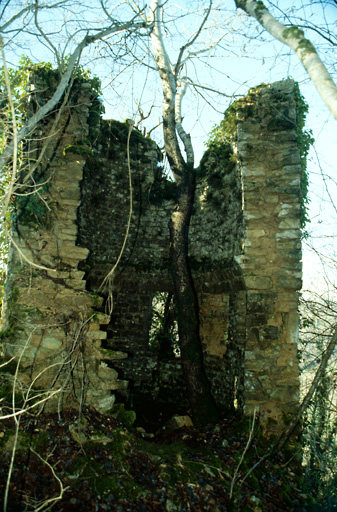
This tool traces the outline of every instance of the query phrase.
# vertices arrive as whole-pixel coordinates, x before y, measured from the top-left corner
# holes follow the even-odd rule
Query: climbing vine
[[[232,103],[225,113],[224,119],[212,129],[209,139],[207,143],[208,151],[212,151],[217,157],[227,162],[235,159],[230,150],[230,142],[235,134],[239,123],[250,118],[256,118],[256,107],[258,99],[258,93],[269,84],[262,83],[258,86],[250,89],[246,96],[237,100]],[[308,106],[300,92],[298,83],[294,82],[295,97],[296,105],[296,121],[294,127],[296,131],[301,163],[301,179],[300,190],[301,214],[300,218],[301,224],[301,228],[304,229],[306,223],[309,222],[308,213],[308,202],[309,204],[308,191],[309,179],[307,171],[307,158],[310,148],[314,141],[312,130],[305,130],[305,121],[308,110]],[[294,126],[284,117],[281,121],[277,120],[278,124],[282,123],[286,127]],[[199,168],[202,173],[203,165],[207,158],[207,151],[202,160]],[[283,97],[281,95],[276,101],[282,101]]]
[[[53,217],[53,206],[48,199],[48,181],[45,176],[40,175],[38,163],[27,150],[27,141],[19,144],[17,148],[17,168],[13,170],[13,161],[0,170],[0,202],[4,205],[8,201],[9,206],[2,216],[4,223],[0,229],[0,298],[5,275],[9,245],[8,236],[10,223],[13,218],[29,224],[50,228]],[[0,153],[12,141],[13,111],[14,111],[16,129],[20,130],[30,115],[45,102],[56,89],[61,78],[61,70],[54,67],[51,63],[41,62],[34,64],[29,58],[24,56],[15,69],[7,67],[8,80],[6,85],[5,71],[4,67],[0,67]],[[81,141],[75,146],[64,148],[64,154],[71,152],[88,155],[92,153],[91,142],[95,138],[99,118],[103,108],[99,101],[92,101],[88,120],[89,130],[88,141]],[[82,84],[87,83],[92,93],[92,98],[96,100],[101,92],[99,78],[91,76],[90,72],[79,67],[74,72],[71,85],[72,99],[75,103],[79,96]],[[32,173],[31,167],[37,167],[32,175],[33,181],[30,187],[18,185],[25,175]],[[37,82],[32,90],[32,76],[38,77]],[[9,84],[10,94],[14,109],[10,108],[8,85]],[[14,189],[10,184],[15,172]],[[63,68],[67,65],[67,58],[62,64]],[[38,101],[34,100],[36,94],[40,95]],[[5,199],[10,195],[10,201]]]
[[[44,96],[47,101],[54,90],[56,89],[61,78],[61,72],[58,68],[54,68],[52,64],[47,62],[41,62],[34,64],[28,57],[24,56],[20,61],[16,69],[8,69],[12,99],[15,107],[16,122],[18,129],[22,126],[33,109],[38,108],[34,103],[34,93],[39,94],[39,103]],[[4,77],[4,70],[0,67],[0,97],[1,101],[0,106],[1,111],[0,122],[0,151],[6,146],[7,140],[10,136],[11,115]],[[91,72],[80,67],[74,71],[72,82],[72,99],[75,103],[78,97],[83,83],[87,83],[92,93],[92,97],[97,99],[101,92],[100,85],[100,81],[97,76],[91,77]],[[91,140],[79,141],[76,145],[64,148],[64,155],[68,152],[91,154]],[[90,118],[93,117],[96,119],[89,119],[91,126],[97,121],[96,117],[100,115],[103,108],[98,100],[92,103],[90,111]],[[0,176],[0,195],[6,193],[6,168]],[[33,90],[30,90],[33,76],[38,77],[38,82]],[[22,153],[20,161],[20,167],[24,166],[26,156]],[[68,59],[66,58],[63,63],[63,67],[65,67]],[[22,145],[19,149],[22,152]],[[91,134],[89,131],[89,140]],[[43,83],[42,87],[38,86]]]
[[[301,227],[303,230],[307,222],[310,222],[308,215],[308,209],[309,199],[308,195],[309,179],[307,168],[307,157],[311,146],[314,142],[312,131],[305,129],[305,122],[307,113],[309,108],[302,95],[301,94],[298,83],[296,81],[295,84],[296,112],[296,126],[297,140],[300,153],[301,165],[301,219]]]

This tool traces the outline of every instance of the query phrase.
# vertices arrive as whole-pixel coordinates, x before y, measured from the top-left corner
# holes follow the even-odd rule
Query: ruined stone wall
[[[125,251],[114,276],[113,289],[113,309],[107,331],[106,348],[125,352],[129,356],[113,365],[128,382],[133,405],[155,400],[159,404],[188,406],[180,361],[171,353],[170,360],[161,361],[158,351],[149,346],[149,332],[152,314],[152,300],[156,292],[173,292],[169,255],[169,219],[174,206],[175,184],[167,181],[163,173],[157,147],[153,142],[134,130],[130,142],[133,203],[131,224]],[[238,266],[234,263],[234,256],[240,254],[243,234],[243,221],[241,205],[241,179],[235,164],[230,160],[220,169],[214,155],[210,154],[199,171],[195,203],[190,232],[190,256],[193,275],[201,306],[201,334],[205,347],[205,364],[219,406],[226,408],[232,402],[233,383],[239,367],[231,329],[230,297],[234,290],[242,288],[243,283]],[[89,289],[107,297],[107,290],[101,287],[103,280],[117,259],[122,246],[129,213],[129,181],[126,150],[127,126],[121,123],[103,121],[101,134],[92,157],[87,159],[81,186],[82,200],[78,212],[78,242],[89,249],[89,256],[84,266]]]
[[[46,380],[40,379],[42,387],[51,381],[66,382],[75,380],[78,398],[85,392],[87,402],[107,408],[113,403],[115,394],[139,409],[150,403],[188,408],[180,361],[173,353],[162,355],[160,348],[148,345],[153,314],[153,299],[157,292],[173,292],[169,258],[169,220],[174,204],[175,185],[167,180],[162,171],[161,154],[152,141],[133,129],[130,140],[130,154],[133,202],[130,229],[123,255],[109,286],[103,280],[115,263],[122,247],[129,215],[130,197],[127,155],[128,124],[94,119],[95,136],[90,138],[89,128],[93,129],[92,112],[95,101],[87,84],[83,85],[62,114],[39,169],[39,180],[49,182],[44,196],[52,208],[47,222],[41,225],[41,215],[27,219],[27,207],[19,203],[13,229],[13,239],[21,254],[13,246],[7,286],[3,336],[7,354],[17,356],[25,345],[21,373],[27,381],[49,363],[55,363],[62,371],[45,372]],[[299,210],[301,166],[296,133],[296,102],[293,82],[285,81],[262,88],[249,98],[237,114],[230,145],[225,142],[222,156],[209,150],[197,172],[197,189],[190,230],[190,261],[200,304],[200,332],[204,348],[205,367],[216,401],[222,410],[238,408],[250,413],[258,407],[263,421],[280,421],[285,414],[294,412],[298,399],[298,368],[296,355],[297,291],[301,285]],[[42,128],[46,134],[53,121],[52,116]],[[37,264],[50,270],[29,266],[24,257]],[[111,298],[113,303],[111,314],[107,305]],[[40,145],[34,151],[41,153]]]
[[[103,302],[101,298],[87,292],[84,271],[78,269],[79,263],[86,260],[89,250],[77,244],[77,208],[80,203],[80,184],[86,157],[65,150],[88,137],[88,118],[91,105],[94,98],[89,84],[75,85],[66,106],[59,111],[56,119],[55,113],[45,118],[25,149],[28,164],[21,171],[12,216],[12,236],[1,328],[1,334],[5,356],[10,357],[14,356],[20,365],[19,380],[24,387],[34,383],[34,389],[42,392],[41,399],[52,396],[44,405],[52,408],[80,404],[84,401],[101,410],[110,409],[114,402],[113,389],[126,389],[127,382],[117,381],[117,372],[104,363],[102,353],[98,350],[106,334],[100,327],[109,322],[109,317],[97,311]],[[41,106],[50,95],[49,86],[37,76],[34,81],[35,91],[28,106],[33,112],[36,103]],[[29,177],[33,166],[39,156],[42,161],[34,173],[34,180]],[[110,357],[125,357],[118,353]]]
[[[297,349],[298,327],[298,291],[302,285],[300,213],[301,203],[301,158],[297,143],[297,114],[294,84],[290,79],[262,89],[252,103],[249,117],[243,118],[238,127],[235,145],[242,174],[245,232],[244,253],[236,259],[243,273],[246,287],[246,298],[245,391],[245,410],[250,414],[255,407],[261,412],[264,421],[272,420],[278,422],[294,412],[299,396]]]

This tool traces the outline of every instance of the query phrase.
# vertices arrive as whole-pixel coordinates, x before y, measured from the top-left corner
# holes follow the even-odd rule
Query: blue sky
[[[328,112],[297,58],[287,48],[260,29],[254,19],[248,22],[245,17],[231,11],[235,2],[227,1],[228,10],[219,10],[213,27],[204,32],[201,44],[214,44],[214,49],[189,63],[185,72],[194,80],[228,95],[224,96],[202,92],[203,97],[195,95],[191,88],[186,94],[183,107],[185,129],[191,133],[197,161],[201,158],[205,142],[212,127],[222,119],[224,110],[235,96],[245,94],[249,88],[263,82],[273,82],[290,76],[299,82],[301,90],[310,108],[307,120],[307,128],[312,130],[315,140],[315,150],[311,151],[308,162],[311,183],[310,192],[310,214],[312,221],[307,228],[311,235],[310,244],[319,250],[324,249],[332,258],[337,234],[337,213],[330,199],[337,197],[335,157],[337,153],[336,122]],[[106,117],[123,120],[127,118],[139,119],[137,103],[146,114],[153,105],[151,117],[140,127],[148,130],[157,124],[161,114],[161,86],[157,73],[143,65],[154,65],[149,53],[143,51],[147,44],[145,39],[137,50],[137,56],[142,58],[142,63],[134,62],[133,66],[121,72],[120,62],[114,65],[98,45],[90,49],[84,56],[83,62],[102,80]],[[185,43],[187,34],[199,24],[196,8],[192,16],[182,17],[178,21],[169,23],[166,41],[174,62],[180,46]],[[23,46],[16,48],[14,53],[6,49],[9,62],[16,63],[20,54],[26,53],[34,60],[52,61],[52,52],[45,46],[20,33],[14,37],[21,39]],[[317,286],[317,275],[324,273],[320,267],[320,260],[305,242],[304,247],[304,262],[305,288],[313,280]],[[97,0],[89,1],[87,11],[83,3],[74,5],[81,8],[80,15],[95,24],[100,22]],[[175,13],[182,15],[190,5],[200,6],[199,0],[187,0],[175,3]],[[306,10],[306,16],[310,23],[318,22],[319,8],[309,1]],[[320,43],[319,50],[324,61],[333,68],[335,58],[326,45]],[[337,8],[332,5],[327,7],[325,14],[328,21],[336,26]],[[282,9],[294,6],[294,15],[300,16],[299,2],[293,0],[282,0]],[[52,31],[62,24],[61,17],[45,24],[46,29]],[[65,33],[64,31],[50,37],[60,49]],[[72,22],[72,38],[83,38],[83,32],[76,33],[76,23]],[[315,43],[321,40],[309,29],[306,34]],[[161,127],[152,134],[161,145]],[[275,8],[272,13],[279,16],[279,11]],[[225,33],[226,37],[219,42],[219,37]],[[72,45],[68,45],[65,52],[70,51]],[[333,280],[336,272],[330,273]],[[80,13],[75,7],[76,16]],[[91,12],[89,6],[95,7]],[[68,20],[72,19],[69,12]],[[104,58],[97,58],[102,54]]]

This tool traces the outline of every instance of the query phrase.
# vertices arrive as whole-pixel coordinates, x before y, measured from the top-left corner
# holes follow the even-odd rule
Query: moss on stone
[[[120,403],[122,404],[114,404],[114,405],[111,411],[111,415],[126,426],[127,427],[131,427],[134,423],[136,419],[136,412],[131,410],[125,410],[124,404]]]
[[[92,156],[93,154],[93,150],[91,146],[89,141],[82,141],[84,142],[79,141],[78,143],[67,145],[63,150],[63,154],[64,156],[69,153],[71,153],[84,156]]]

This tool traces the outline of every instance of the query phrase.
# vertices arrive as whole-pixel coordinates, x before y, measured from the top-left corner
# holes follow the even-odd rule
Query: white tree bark
[[[152,45],[159,74],[162,82],[163,92],[163,117],[165,149],[169,159],[173,160],[173,165],[171,164],[172,172],[177,183],[181,182],[181,172],[186,163],[193,167],[194,163],[194,153],[190,135],[183,129],[181,110],[182,100],[188,84],[186,80],[179,77],[182,67],[182,58],[185,51],[196,39],[205,23],[209,13],[209,9],[199,30],[192,40],[181,48],[177,63],[174,67],[172,64],[165,47],[162,31],[163,21],[163,10],[161,5],[158,0],[152,0],[151,5],[151,20],[153,24],[153,29],[151,33]],[[186,162],[182,155],[179,144],[178,135],[183,144],[186,155]]]
[[[182,121],[182,101],[188,87],[188,83],[186,79],[178,80],[178,90],[176,99],[175,112],[175,119],[177,132],[182,142],[183,142],[186,154],[187,162],[191,167],[194,167],[194,152],[190,134],[186,132],[183,126]]]
[[[321,60],[315,48],[309,40],[305,38],[302,30],[295,26],[291,27],[286,27],[274,18],[263,4],[254,0],[235,0],[236,6],[242,9],[249,15],[253,17],[276,39],[290,47],[296,54],[302,63],[325,104],[337,120],[337,87],[325,66]]]
[[[151,40],[155,59],[162,84],[163,92],[163,123],[165,150],[168,157],[173,175],[176,182],[180,183],[181,177],[185,164],[183,157],[180,150],[176,129],[176,114],[175,116],[176,107],[177,87],[175,74],[167,52],[165,46],[162,32],[163,14],[162,7],[157,0],[152,0],[151,5],[151,21],[153,24],[153,29],[151,33]]]

